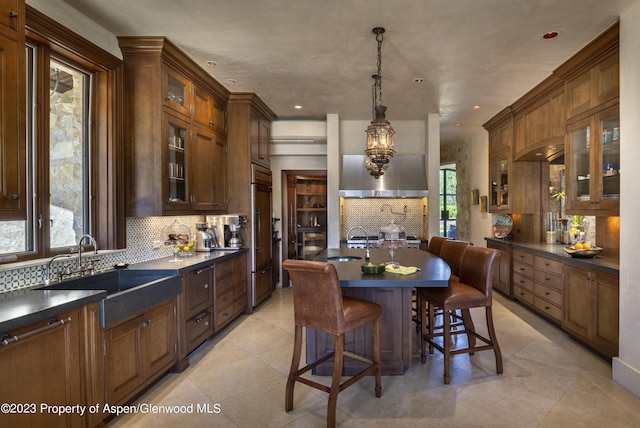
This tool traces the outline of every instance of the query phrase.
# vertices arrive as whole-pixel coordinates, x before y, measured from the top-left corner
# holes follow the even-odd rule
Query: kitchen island
[[[414,274],[402,275],[386,272],[379,274],[364,274],[360,266],[365,263],[365,249],[330,248],[322,252],[315,261],[328,261],[335,265],[344,296],[360,298],[378,303],[383,307],[381,328],[382,370],[382,375],[402,375],[411,364],[412,352],[412,335],[415,330],[412,320],[412,292],[415,287],[447,287],[451,272],[448,265],[442,259],[427,252],[416,249],[399,249],[395,251],[395,260],[403,266],[414,266],[421,269]],[[308,361],[314,360],[323,355],[333,346],[333,336],[307,328],[306,352]],[[370,325],[353,332],[345,337],[345,349],[358,354],[372,356],[372,345],[370,341]],[[370,249],[371,263],[383,263],[390,260],[389,249]],[[345,361],[344,375],[353,375],[359,368],[356,362]],[[332,372],[332,363],[326,363],[316,368],[316,374],[329,376]],[[336,257],[362,257],[351,261],[331,261]]]

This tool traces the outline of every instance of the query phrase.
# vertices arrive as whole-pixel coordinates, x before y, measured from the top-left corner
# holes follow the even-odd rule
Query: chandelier
[[[376,34],[377,48],[377,74],[373,75],[374,83],[372,89],[372,107],[373,119],[368,127],[366,131],[367,137],[367,144],[365,152],[367,156],[366,169],[377,179],[382,175],[387,168],[390,160],[394,154],[394,136],[395,132],[388,120],[385,119],[386,106],[382,105],[382,91],[381,84],[382,80],[381,67],[381,49],[385,28],[377,27],[372,30]]]

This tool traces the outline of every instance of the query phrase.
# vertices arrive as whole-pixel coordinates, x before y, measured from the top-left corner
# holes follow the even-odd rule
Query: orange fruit
[[[592,249],[591,248],[591,247],[590,243],[586,242],[583,245],[583,249],[586,250]]]
[[[584,245],[583,244],[578,242],[574,245],[574,249],[579,250],[584,249]]]

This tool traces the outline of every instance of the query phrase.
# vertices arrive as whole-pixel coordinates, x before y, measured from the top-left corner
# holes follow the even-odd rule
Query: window
[[[443,166],[440,170],[440,236],[444,236],[455,239],[457,236],[456,228],[457,206],[457,178],[455,165]]]
[[[27,194],[33,196],[28,200],[26,220],[0,221],[0,262],[45,257],[71,250],[83,234],[88,233],[96,237],[100,249],[124,247],[124,211],[122,131],[121,61],[58,24],[27,5],[26,26],[26,98]]]

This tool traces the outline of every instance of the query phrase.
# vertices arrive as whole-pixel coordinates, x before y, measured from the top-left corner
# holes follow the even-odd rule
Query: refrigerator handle
[[[257,208],[256,213],[256,223],[257,231],[256,235],[259,239],[256,239],[256,251],[261,251],[260,243],[261,241],[259,237],[261,237],[261,210]]]

